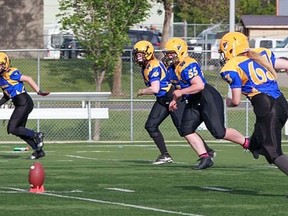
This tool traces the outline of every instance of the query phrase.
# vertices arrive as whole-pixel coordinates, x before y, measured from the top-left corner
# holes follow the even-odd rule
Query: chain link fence
[[[98,107],[109,108],[109,118],[98,120],[79,119],[55,120],[48,119],[36,120],[29,120],[26,127],[43,131],[46,135],[45,140],[52,142],[65,141],[89,141],[89,123],[92,127],[92,133],[98,133],[99,136],[92,135],[94,141],[108,141],[113,142],[130,141],[134,142],[141,141],[150,141],[151,139],[144,128],[145,122],[155,100],[153,96],[136,97],[138,89],[145,87],[142,78],[139,66],[132,63],[131,57],[122,58],[121,94],[117,95],[111,95],[110,99],[99,102],[91,101],[91,107]],[[22,74],[29,75],[40,85],[41,89],[53,92],[95,92],[96,89],[92,67],[86,59],[71,58],[65,59],[45,59],[47,50],[7,50],[8,55],[12,56],[12,66],[18,68]],[[236,129],[246,136],[248,136],[252,134],[255,119],[250,102],[244,98],[240,106],[236,108],[225,108],[225,123],[227,127],[231,127]],[[203,51],[200,53],[190,52],[191,56],[197,59],[201,65],[205,76],[209,83],[217,89],[223,97],[223,104],[228,92],[228,86],[221,78],[219,74],[219,59],[211,59],[211,51]],[[70,108],[84,107],[87,102],[84,98],[83,101],[35,101],[35,107],[42,107],[57,108],[61,107]],[[161,125],[160,129],[167,141],[185,141],[178,134],[169,116]],[[2,138],[1,142],[12,142],[21,141],[17,137],[7,134],[6,129],[8,121],[3,119],[0,123],[0,135]],[[216,141],[208,131],[203,129],[198,131],[203,138],[208,141]],[[103,92],[110,92],[112,85],[110,79],[106,79],[101,88]],[[11,102],[1,107],[3,109],[13,106]],[[283,140],[288,140],[286,135],[283,128]],[[287,88],[283,88],[284,95],[287,97]],[[28,92],[32,92],[29,86],[25,85]]]

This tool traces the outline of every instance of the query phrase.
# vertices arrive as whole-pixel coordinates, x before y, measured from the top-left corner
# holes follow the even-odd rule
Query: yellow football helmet
[[[0,52],[0,72],[2,72],[6,71],[10,69],[10,60],[6,53],[2,52]]]
[[[188,56],[188,47],[187,43],[184,40],[180,38],[174,37],[175,38],[170,38],[166,43],[163,51],[164,57],[162,60],[166,66],[171,66],[169,65],[177,64],[182,61],[183,61],[184,58]]]
[[[239,55],[240,54],[248,51],[250,47],[249,46],[248,38],[242,33],[238,32],[231,32],[227,33],[221,38],[219,46],[219,52],[221,56],[221,63],[223,64],[228,60],[233,58]]]
[[[147,65],[146,64],[147,62],[154,58],[154,48],[152,44],[148,41],[143,40],[136,43],[133,48],[133,61],[141,66]]]

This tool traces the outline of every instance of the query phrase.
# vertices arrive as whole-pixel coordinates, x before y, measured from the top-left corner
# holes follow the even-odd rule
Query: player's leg
[[[186,101],[185,100],[183,101],[179,101],[177,104],[178,109],[175,111],[170,113],[173,123],[177,130],[180,136],[181,136],[181,134],[180,127],[184,111],[186,105]],[[208,145],[202,137],[197,133],[196,134],[198,135],[197,139],[200,138],[204,144],[205,149],[212,158],[216,156],[216,152],[211,148]]]
[[[248,142],[248,138],[246,138],[239,132],[235,129],[231,128],[225,128],[224,123],[224,107],[223,100],[220,94],[216,89],[211,86],[207,84],[206,83],[204,90],[202,91],[201,108],[201,115],[205,123],[207,128],[213,136],[217,139],[223,139],[231,141],[240,145],[242,145]]]
[[[158,102],[156,101],[153,106],[150,112],[147,120],[145,124],[145,128],[156,145],[161,153],[154,162],[154,164],[158,164],[169,163],[173,161],[172,158],[168,152],[164,138],[160,130],[159,129],[159,125],[164,121],[162,120],[166,119],[169,114],[167,108]]]
[[[200,112],[196,109],[194,109],[192,104],[188,104],[185,108],[180,128],[181,135],[185,137],[185,138],[192,148],[197,154],[199,157],[199,164],[194,168],[197,169],[205,169],[210,167],[214,165],[213,164],[212,158],[208,153],[206,149],[202,138],[195,132],[198,127],[202,122],[200,118]]]
[[[29,113],[33,110],[33,106],[34,106],[33,102],[31,98],[28,94],[21,94],[17,96],[15,97],[17,97],[14,101],[15,108],[8,123],[7,130],[7,132],[19,137],[25,141],[34,151],[33,153],[44,156],[46,155],[42,149],[43,145],[43,136],[42,137],[42,139],[39,139],[40,135],[43,135],[43,134],[44,133],[39,133],[30,129],[26,128],[26,125]],[[33,158],[34,160],[34,155]]]

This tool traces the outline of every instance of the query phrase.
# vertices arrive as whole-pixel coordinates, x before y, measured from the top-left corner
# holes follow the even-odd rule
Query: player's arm
[[[27,82],[32,89],[36,92],[39,92],[40,88],[38,86],[32,78],[32,77],[24,75],[22,75],[20,79],[20,81],[25,82]]]
[[[195,94],[203,90],[205,86],[205,85],[202,80],[200,76],[196,75],[198,76],[192,77],[194,78],[190,80],[190,84],[191,84],[189,87],[181,89],[182,95],[191,94]]]
[[[184,95],[195,94],[203,90],[205,86],[202,80],[199,76],[197,76],[190,80],[190,86],[186,88],[180,89],[175,90],[173,93],[174,98],[172,98],[176,101],[181,97]]]
[[[40,90],[40,89],[33,79],[32,78],[32,77],[24,75],[23,74],[20,78],[20,81],[25,82],[27,82],[32,89],[39,95],[44,96],[48,95],[51,92],[45,92]]]
[[[232,98],[228,98],[227,96],[226,100],[226,105],[229,107],[234,107],[239,105],[241,101],[242,89],[240,88],[233,88],[232,90],[231,88]]]
[[[223,67],[220,73],[220,74],[223,80],[224,80],[229,84],[231,92],[231,96],[229,93],[228,96],[226,99],[226,105],[229,107],[234,107],[239,105],[241,101],[242,91],[242,81],[239,75],[234,69],[232,70],[226,70],[225,66]]]
[[[143,89],[139,89],[137,95],[137,96],[146,95],[152,95],[158,93],[160,89],[160,81],[158,80],[154,80],[156,81],[151,82],[151,86],[148,87]]]
[[[203,90],[205,86],[205,85],[200,77],[201,76],[195,76],[194,78],[190,80],[190,86],[186,88],[174,90],[173,93],[173,99],[170,103],[169,105],[169,109],[170,111],[174,111],[177,110],[177,101],[184,95],[195,94]]]

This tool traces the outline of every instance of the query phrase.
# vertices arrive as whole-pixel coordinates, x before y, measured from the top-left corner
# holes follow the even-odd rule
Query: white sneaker
[[[172,163],[173,161],[172,157],[168,154],[166,153],[167,154],[159,155],[155,161],[152,163],[155,165],[159,165],[167,163]]]

